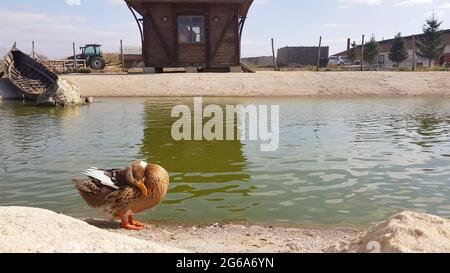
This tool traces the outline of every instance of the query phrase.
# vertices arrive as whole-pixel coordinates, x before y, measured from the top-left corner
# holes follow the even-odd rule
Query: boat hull
[[[14,47],[6,56],[4,62],[4,71],[5,75],[16,88],[23,99],[31,101],[36,101],[39,96],[45,92],[52,90],[58,87],[57,83],[58,79],[58,75],[51,71],[43,65]]]

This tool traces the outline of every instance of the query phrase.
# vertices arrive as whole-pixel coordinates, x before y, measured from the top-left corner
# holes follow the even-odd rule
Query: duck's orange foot
[[[134,219],[135,218],[131,215],[130,215],[128,220],[129,220],[128,222],[132,225],[137,226],[135,227],[145,228],[146,225],[145,224]]]
[[[135,220],[132,222],[131,223],[131,224],[137,227],[144,228],[147,226],[145,224]]]
[[[126,217],[126,213],[121,213],[119,215],[121,222],[121,226],[123,229],[132,230],[143,230],[145,227],[146,226],[139,222],[134,220],[133,215],[128,215],[130,216]]]
[[[142,230],[146,227],[144,226],[138,226],[130,224],[123,224],[120,226],[124,229],[131,230],[140,231],[138,230]]]

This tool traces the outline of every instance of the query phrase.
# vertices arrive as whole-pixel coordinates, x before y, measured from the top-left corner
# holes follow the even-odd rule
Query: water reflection
[[[148,161],[164,166],[171,174],[172,187],[166,204],[179,205],[188,200],[197,198],[202,199],[208,199],[212,202],[224,201],[231,196],[247,196],[256,187],[249,185],[250,175],[247,171],[246,164],[247,160],[243,152],[244,145],[239,140],[227,141],[174,141],[171,135],[171,126],[178,118],[171,118],[171,111],[174,106],[179,104],[188,105],[193,109],[193,101],[189,99],[169,100],[165,101],[150,99],[145,102],[145,114],[144,137],[141,152]],[[222,194],[220,198],[213,198],[219,194]],[[221,105],[224,110],[226,105]]]
[[[2,138],[9,140],[11,145],[18,149],[17,152],[21,153],[38,148],[39,146],[39,150],[33,152],[38,152],[50,148],[53,138],[60,136],[67,125],[69,119],[75,119],[80,115],[81,107],[36,107],[26,103],[20,102],[7,102],[0,106],[1,112],[3,116],[2,121],[4,128],[9,128],[3,134]],[[47,129],[52,127],[52,131]]]
[[[261,152],[259,143],[234,141],[213,142],[201,141],[174,141],[171,136],[172,119],[169,114],[176,103],[192,105],[193,99],[138,98],[134,99],[100,99],[90,106],[78,108],[47,108],[27,107],[19,102],[4,102],[0,104],[0,205],[37,206],[81,217],[98,216],[80,199],[69,179],[79,175],[79,171],[92,166],[107,167],[122,167],[134,159],[143,158],[166,167],[171,175],[172,183],[167,201],[156,209],[140,216],[147,220],[169,220],[198,223],[234,220],[364,226],[385,218],[390,214],[406,209],[422,211],[450,217],[450,99],[415,98],[401,99],[285,99],[278,98],[205,99],[203,104],[280,104],[280,149],[270,153]]]

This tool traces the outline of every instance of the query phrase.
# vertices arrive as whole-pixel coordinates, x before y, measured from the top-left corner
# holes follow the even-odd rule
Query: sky
[[[293,46],[309,46],[318,44],[319,36],[323,36],[323,44],[330,46],[330,54],[345,50],[347,37],[360,42],[362,33],[368,36],[374,34],[378,40],[393,38],[399,31],[406,35],[421,33],[422,26],[426,18],[434,12],[438,18],[444,21],[441,28],[450,29],[450,0],[281,0],[256,0],[250,10],[244,31],[242,45],[243,57],[271,55],[270,39],[274,38],[276,47]],[[31,41],[35,40],[37,53],[53,58],[62,58],[71,55],[73,41],[79,47],[86,43],[101,43],[105,52],[119,52],[119,45],[121,38],[126,46],[140,46],[140,38],[138,27],[123,0],[0,0],[0,54],[5,54],[15,41],[22,51],[31,51]]]

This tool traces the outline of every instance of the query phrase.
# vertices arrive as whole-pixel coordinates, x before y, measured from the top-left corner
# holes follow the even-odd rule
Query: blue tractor
[[[83,47],[79,47],[82,53],[76,56],[77,60],[85,60],[87,65],[88,66],[92,69],[97,70],[101,70],[105,68],[106,67],[106,63],[103,57],[101,49],[101,45],[97,44],[88,44]],[[72,57],[69,57],[69,59],[74,59],[73,55]]]

